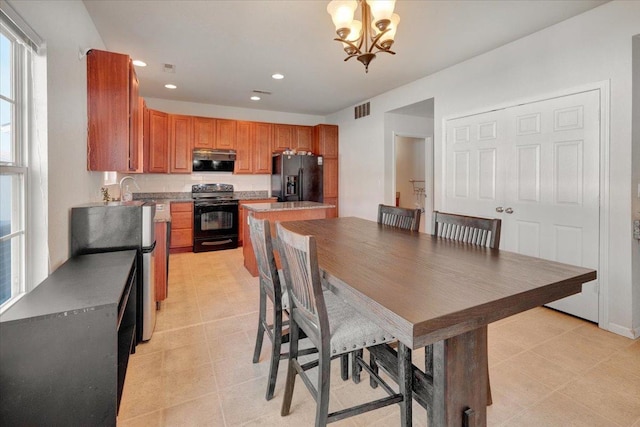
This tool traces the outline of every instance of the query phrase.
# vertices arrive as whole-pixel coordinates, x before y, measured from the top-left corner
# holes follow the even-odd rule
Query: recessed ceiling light
[[[284,78],[284,75],[279,73],[276,73],[272,75],[272,78],[278,80],[279,80]]]
[[[250,99],[253,101],[259,101],[261,98],[259,96],[253,95],[255,96],[251,96]]]
[[[133,65],[141,67],[146,67],[147,65],[144,61],[138,60],[133,60]]]
[[[165,84],[165,88],[170,89],[176,89],[177,87],[176,85],[172,84]]]

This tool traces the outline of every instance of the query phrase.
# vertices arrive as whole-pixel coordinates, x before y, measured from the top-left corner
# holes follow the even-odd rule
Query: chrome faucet
[[[124,197],[123,184],[125,180],[130,179],[134,182],[133,183],[138,190],[141,190],[139,186],[135,180],[132,176],[126,176],[122,178],[119,183],[120,193],[120,200],[125,202]]]

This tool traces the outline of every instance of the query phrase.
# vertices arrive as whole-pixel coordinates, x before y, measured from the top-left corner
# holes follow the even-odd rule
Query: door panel
[[[480,216],[502,218],[501,248],[524,254],[597,269],[599,257],[599,154],[600,150],[599,91],[589,91],[447,121],[446,129],[445,199],[443,209],[452,212]],[[594,321],[598,321],[598,287],[595,281],[582,286],[584,292],[553,303],[548,306]],[[502,213],[496,212],[497,207],[504,209]]]

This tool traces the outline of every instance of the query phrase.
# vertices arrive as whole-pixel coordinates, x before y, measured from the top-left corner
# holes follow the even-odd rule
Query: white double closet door
[[[599,212],[600,94],[597,89],[571,95],[559,97],[454,119],[446,122],[445,194],[443,211],[502,219],[501,249],[518,253],[596,269],[599,261]],[[596,322],[598,321],[598,283],[594,281],[583,285],[582,293],[548,304],[554,308]]]

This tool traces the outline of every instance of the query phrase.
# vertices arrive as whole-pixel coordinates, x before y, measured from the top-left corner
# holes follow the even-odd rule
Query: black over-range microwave
[[[192,172],[233,172],[236,156],[236,152],[233,150],[193,149]]]

